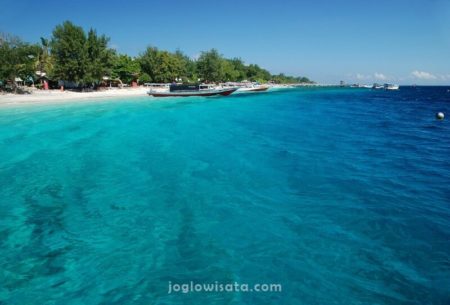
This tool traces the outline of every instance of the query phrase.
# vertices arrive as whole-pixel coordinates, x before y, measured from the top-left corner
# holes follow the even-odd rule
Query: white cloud
[[[368,79],[371,77],[368,75],[366,75],[358,73],[357,72],[356,77],[358,80],[363,80]]]
[[[380,80],[385,80],[388,78],[382,73],[378,73],[377,71],[374,75],[375,79]]]
[[[427,80],[434,80],[438,78],[434,75],[428,72],[415,70],[411,73],[413,77],[418,78],[416,79]]]

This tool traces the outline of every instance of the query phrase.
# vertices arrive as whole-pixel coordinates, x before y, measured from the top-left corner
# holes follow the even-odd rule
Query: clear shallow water
[[[163,100],[151,103],[145,99],[49,106],[0,109],[0,304],[391,304],[450,304],[450,118],[438,123],[434,118],[435,111],[443,111],[450,117],[450,94],[446,88],[403,88],[398,92],[333,89],[301,90],[224,98]],[[169,281],[180,283],[190,281],[203,282],[282,283],[282,293],[215,293],[167,294]]]

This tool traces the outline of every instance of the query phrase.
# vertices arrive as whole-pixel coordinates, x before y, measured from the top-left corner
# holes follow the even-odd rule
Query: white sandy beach
[[[147,96],[148,88],[142,87],[136,88],[128,88],[118,89],[116,88],[99,91],[89,92],[78,92],[54,90],[33,90],[31,94],[4,94],[0,95],[0,107],[7,106],[33,104],[40,104],[59,103],[67,101],[92,99],[92,100],[108,98]]]
[[[82,101],[93,101],[104,99],[109,99],[125,97],[144,97],[146,96],[150,98],[146,93],[151,89],[147,87],[138,87],[136,88],[109,88],[105,90],[89,92],[76,92],[65,90],[66,91],[56,90],[39,90],[35,89],[31,91],[31,94],[0,94],[0,107],[27,105],[37,105],[61,103],[79,100]],[[272,85],[270,89],[272,91],[293,88],[292,86],[284,84],[279,85]]]

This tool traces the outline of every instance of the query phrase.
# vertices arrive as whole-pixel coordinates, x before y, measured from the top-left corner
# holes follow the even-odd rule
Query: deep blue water
[[[310,304],[450,304],[450,95],[449,88],[403,88],[399,92],[341,89],[304,89],[224,98],[151,100],[147,97],[118,101],[4,108],[0,112],[0,304]],[[282,283],[281,293],[210,293],[168,294],[169,283],[199,282]],[[448,118],[442,122],[435,119],[436,111],[444,111]]]

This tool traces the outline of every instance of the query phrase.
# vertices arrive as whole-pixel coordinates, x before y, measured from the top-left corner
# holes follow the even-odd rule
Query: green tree
[[[35,64],[35,60],[38,56],[39,52],[39,48],[37,45],[33,45],[23,42],[20,38],[5,34],[0,34],[0,80],[5,81],[11,81],[15,89],[16,85],[15,79],[19,77],[23,80],[34,79]]]
[[[127,55],[121,54],[115,57],[111,76],[114,78],[118,78],[125,83],[129,83],[138,78],[140,74],[140,67],[139,62],[135,59]]]
[[[302,77],[298,79],[299,83],[313,83],[309,78],[305,77]]]
[[[52,73],[53,65],[49,50],[50,46],[50,42],[49,39],[46,39],[42,37],[39,39],[41,40],[41,44],[39,46],[39,52],[38,57],[36,63],[36,70],[46,74],[47,77],[51,77]]]
[[[107,76],[111,73],[113,62],[114,51],[108,47],[109,38],[104,35],[97,35],[96,31],[91,28],[87,35],[81,27],[75,25],[68,20],[61,25],[56,26],[53,32],[53,36],[51,42],[51,54],[54,60],[54,76],[60,80],[65,80],[82,84],[93,83],[97,83],[102,80],[103,76]]]
[[[222,63],[223,75],[223,81],[237,81],[240,77],[240,72],[237,70],[236,70],[235,66],[232,61],[228,59],[224,59]]]
[[[282,73],[280,73],[280,74],[272,76],[272,80],[276,83],[314,83],[306,77],[298,77],[288,76]]]
[[[151,77],[146,73],[141,73],[138,79],[139,83],[145,83],[143,84],[150,82],[151,82]]]
[[[196,63],[181,51],[180,50],[176,50],[175,54],[174,52],[174,56],[178,61],[179,69],[178,73],[179,73],[178,77],[182,78],[183,82],[189,83],[190,82],[196,82],[198,78],[196,68]]]
[[[82,79],[86,83],[96,83],[102,80],[103,76],[108,76],[111,74],[113,65],[113,60],[115,53],[113,50],[108,48],[108,44],[109,40],[105,35],[98,36],[95,30],[91,29],[90,28],[87,38],[85,46],[86,54],[86,61],[87,65],[86,69],[86,73]]]
[[[205,82],[240,81],[245,79],[253,81],[266,82],[270,80],[276,83],[313,83],[306,77],[296,77],[283,74],[273,75],[268,71],[255,64],[245,65],[243,61],[239,58],[226,59],[215,49],[202,52],[198,60],[193,60],[177,49],[174,53],[152,47],[148,47],[138,58],[134,59],[127,55],[116,55],[115,51],[108,47],[109,38],[104,35],[98,35],[93,28],[86,34],[82,28],[67,21],[55,27],[51,40],[41,38],[41,45],[28,44],[13,36],[0,34],[0,80],[8,80],[14,82],[16,77],[20,77],[24,80],[34,77],[36,71],[45,72],[50,79],[71,81],[80,84],[97,83],[105,76],[117,77],[127,83],[137,78],[141,82],[170,82],[174,81],[195,82],[199,79]]]
[[[216,49],[211,49],[210,51],[202,52],[196,63],[199,77],[205,82],[219,82],[225,80],[224,69],[224,64],[223,58]]]
[[[62,25],[57,25],[53,32],[53,36],[51,42],[51,53],[54,59],[54,76],[59,79],[75,82],[81,82],[85,79],[87,68],[87,49],[85,48],[86,42],[86,36],[82,28],[73,24],[69,21],[65,21]]]
[[[146,74],[150,77],[150,81],[154,81],[155,77],[155,73],[157,64],[158,49],[154,47],[148,47],[145,51],[145,52],[139,55],[138,61],[140,65],[141,71]]]
[[[150,77],[152,82],[163,83],[172,82],[176,80],[177,78],[181,78],[184,70],[183,63],[177,56],[167,51],[161,51],[154,47],[148,47],[144,53],[140,55],[139,60],[142,72],[147,73]]]
[[[229,62],[234,66],[234,70],[237,72],[237,76],[235,80],[233,81],[241,81],[245,79],[246,79],[246,67],[243,61],[239,58],[232,58],[234,59],[229,59]]]
[[[262,82],[266,82],[270,80],[272,76],[271,75],[267,70],[263,69],[257,65],[255,64],[250,64],[247,68],[246,75],[248,80]]]

